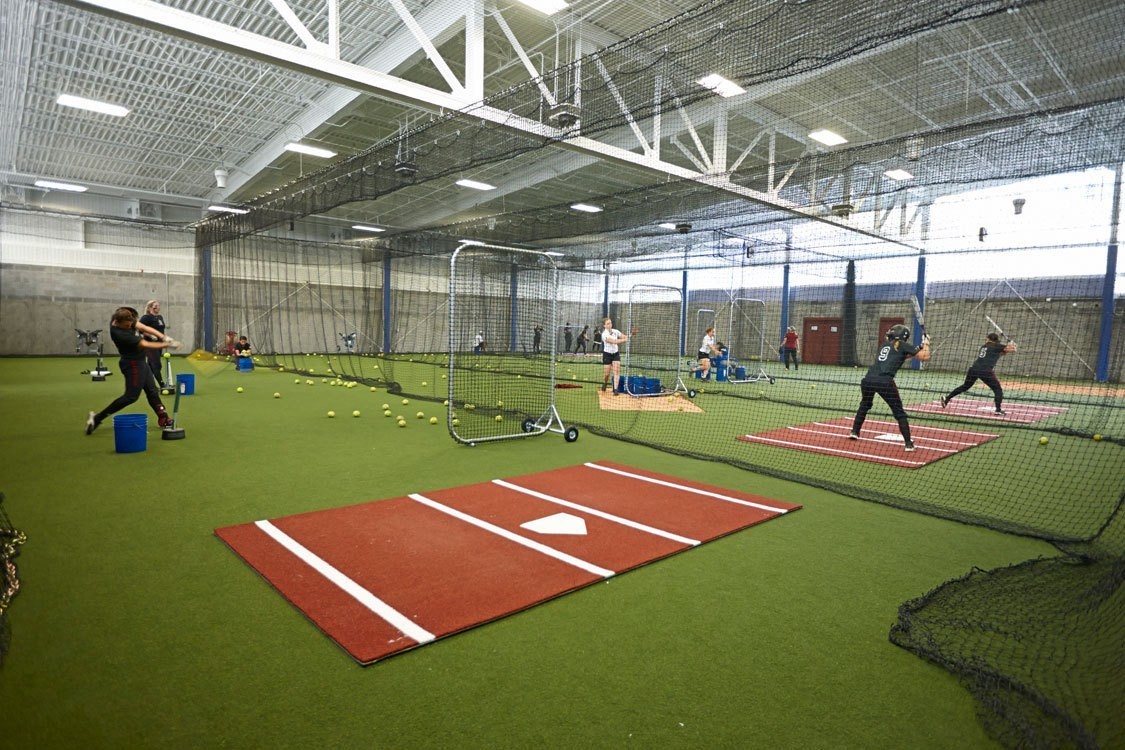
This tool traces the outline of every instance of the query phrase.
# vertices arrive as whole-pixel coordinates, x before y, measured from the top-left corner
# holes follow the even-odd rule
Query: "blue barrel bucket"
[[[647,394],[656,394],[660,393],[660,380],[657,378],[644,378],[644,392]]]
[[[724,364],[715,368],[716,380],[720,382],[726,382],[728,379],[727,375],[728,371],[728,367]]]
[[[116,453],[129,453],[142,452],[147,449],[147,414],[127,414],[125,415],[114,415],[113,421]]]
[[[182,395],[194,395],[195,379],[194,374],[180,374],[176,376],[176,380],[178,392]]]
[[[747,377],[747,372],[745,367],[740,366],[734,368],[734,374],[735,380],[745,380]]]
[[[252,359],[248,358],[239,358],[237,365],[239,372],[249,372],[253,371],[253,363]]]

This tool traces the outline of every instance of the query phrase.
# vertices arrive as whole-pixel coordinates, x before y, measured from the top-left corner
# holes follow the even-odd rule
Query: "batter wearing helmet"
[[[964,383],[945,396],[941,400],[941,405],[944,409],[956,396],[969,390],[978,379],[984,382],[994,393],[995,412],[998,416],[1007,414],[1002,408],[1003,390],[999,381],[993,371],[1000,357],[1016,351],[1016,346],[1013,342],[1001,343],[999,335],[993,331],[986,335],[986,342],[980,347],[978,355],[969,368]]]
[[[896,325],[887,331],[885,342],[881,345],[874,364],[870,368],[861,382],[862,399],[848,439],[858,440],[862,426],[871,407],[876,394],[880,395],[890,408],[903,436],[906,452],[913,452],[915,447],[912,441],[908,420],[894,378],[896,373],[908,357],[914,356],[920,361],[928,361],[930,357],[928,341],[925,336],[919,348],[907,343],[911,332],[904,325]]]

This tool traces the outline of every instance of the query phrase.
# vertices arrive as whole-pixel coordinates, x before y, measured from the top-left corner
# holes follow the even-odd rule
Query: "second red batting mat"
[[[358,662],[365,664],[527,608],[538,603],[796,509],[798,505],[607,462],[598,462],[513,478],[216,529],[219,537]]]

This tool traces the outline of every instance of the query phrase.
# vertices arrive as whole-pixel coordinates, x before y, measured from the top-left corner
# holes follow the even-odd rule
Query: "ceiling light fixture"
[[[487,183],[477,181],[469,179],[458,179],[455,184],[464,187],[483,191],[494,190],[496,187]]]
[[[849,142],[844,138],[835,132],[825,129],[821,129],[809,133],[809,137],[827,146],[834,146],[843,144]]]
[[[329,150],[294,142],[286,143],[285,150],[322,158],[332,158],[338,155],[337,153]]]
[[[885,176],[893,180],[900,181],[913,179],[913,174],[906,170],[901,168],[896,168],[892,169],[889,169],[884,172]]]
[[[589,213],[597,213],[603,211],[601,207],[583,203],[575,203],[570,206],[571,209],[578,211]]]
[[[714,73],[696,81],[701,85],[718,95],[725,98],[731,97],[746,93],[745,89],[733,82],[718,74]]]
[[[215,204],[208,206],[208,210],[212,211],[232,213],[233,214],[245,214],[249,213],[249,209]]]
[[[352,225],[352,229],[361,231],[372,232],[382,232],[387,231],[383,228],[367,225],[355,224],[357,225]]]
[[[88,187],[74,184],[49,180],[39,179],[34,182],[34,186],[49,190],[55,190],[78,193],[87,191]]]
[[[554,257],[564,257],[563,253],[555,251],[545,251],[543,255]]]
[[[563,0],[517,0],[521,3],[526,6],[539,11],[547,15],[552,15],[568,7],[568,3]]]
[[[658,225],[661,228],[668,229],[673,230],[671,229],[676,229],[676,224],[669,222],[665,222]]]
[[[62,94],[57,97],[56,103],[62,106],[66,106],[118,117],[123,117],[129,114],[130,110],[122,106],[117,105],[67,94]]]

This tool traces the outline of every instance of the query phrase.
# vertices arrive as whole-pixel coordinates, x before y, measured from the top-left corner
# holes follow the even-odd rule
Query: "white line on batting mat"
[[[858,457],[876,458],[882,461],[889,461],[914,466],[924,466],[926,462],[911,461],[870,453],[843,450],[801,443],[779,440],[751,435],[744,435],[746,440],[783,445],[808,450],[813,452],[824,451]]]
[[[997,434],[987,433],[980,433],[963,430],[956,430],[932,427],[924,425],[917,425],[914,429],[935,432],[945,432],[957,435],[967,435],[977,437],[981,437],[994,438],[999,436]],[[897,422],[893,422],[877,420],[868,420],[867,424],[872,424],[883,425],[898,430]]]
[[[797,427],[789,427],[785,429],[800,432],[804,432],[831,437],[839,437],[838,433],[832,433]],[[919,443],[916,447],[921,450],[928,450],[952,454],[960,451],[956,449],[943,448],[934,446],[924,445]],[[975,446],[978,443],[958,443],[954,441],[950,441],[927,437],[921,439],[938,441],[939,442],[951,442],[957,445]],[[892,434],[895,440],[879,440],[878,442],[882,443],[893,442],[897,441],[901,445],[905,443],[898,432]],[[859,437],[861,442],[878,440],[874,438]],[[920,439],[920,435],[914,434],[913,437],[916,441]]]
[[[692,546],[700,545],[700,541],[685,537],[602,511],[549,495],[496,478],[493,483],[515,491],[586,513],[644,532]]]
[[[734,503],[781,514],[785,514],[789,510],[765,505],[683,485],[628,472],[587,462],[583,465],[588,467],[676,489],[706,496]]]
[[[415,501],[459,519],[477,527],[558,560],[596,575],[606,578],[614,576],[616,572],[601,567],[514,533],[508,530],[472,516],[421,495],[414,493],[407,496]]]
[[[416,624],[408,617],[386,603],[266,520],[259,520],[255,525],[289,551],[356,600],[365,607],[404,634],[421,644],[433,641],[435,636]]]

